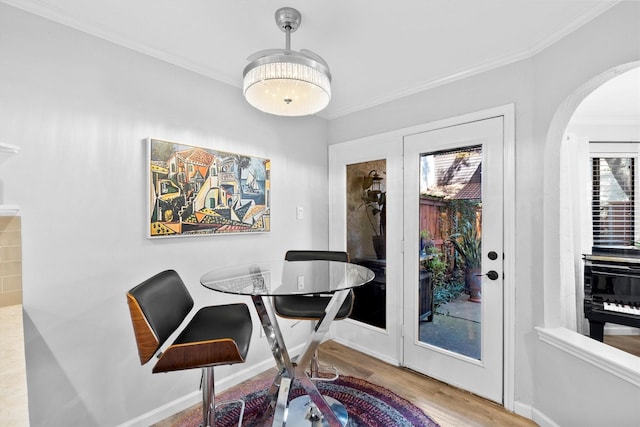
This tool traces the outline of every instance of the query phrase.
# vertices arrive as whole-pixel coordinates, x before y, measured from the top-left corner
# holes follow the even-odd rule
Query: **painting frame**
[[[265,233],[270,231],[271,159],[264,158],[149,137],[146,139],[148,184],[147,221],[147,238],[152,239],[233,234]]]

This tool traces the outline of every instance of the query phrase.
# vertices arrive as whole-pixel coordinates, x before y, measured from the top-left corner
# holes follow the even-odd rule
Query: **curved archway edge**
[[[590,79],[581,85],[559,105],[552,119],[545,139],[544,158],[544,173],[543,177],[544,201],[543,219],[544,229],[544,256],[543,260],[544,272],[544,326],[548,328],[562,327],[566,325],[561,304],[564,285],[562,279],[561,253],[563,245],[560,229],[562,210],[562,204],[560,199],[561,189],[558,183],[560,179],[561,158],[560,153],[563,142],[563,136],[572,116],[582,101],[601,85],[625,72],[640,66],[640,61],[634,61],[616,66]]]

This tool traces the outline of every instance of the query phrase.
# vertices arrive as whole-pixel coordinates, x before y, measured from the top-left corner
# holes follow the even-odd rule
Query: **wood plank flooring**
[[[321,364],[335,366],[342,375],[358,377],[391,390],[415,404],[443,427],[463,426],[480,427],[498,427],[502,426],[517,427],[526,427],[537,426],[534,422],[510,412],[499,405],[465,391],[409,370],[393,366],[365,354],[331,341],[321,344],[319,353]],[[179,414],[157,423],[152,427],[171,427],[180,418]],[[274,368],[260,374],[252,379],[265,378],[273,378],[276,372]]]
[[[320,362],[338,367],[341,374],[362,378],[385,387],[408,399],[421,408],[443,427],[456,426],[536,426],[533,422],[506,411],[503,407],[464,391],[427,377],[405,369],[392,366],[359,352],[331,341],[322,344],[320,351]],[[0,359],[3,363],[0,369],[0,426],[29,426],[24,357],[24,345],[22,331],[22,305],[0,308]],[[640,335],[623,336],[605,335],[605,343],[640,357]],[[158,426],[173,426],[179,414],[161,421]],[[262,373],[255,378],[264,377],[272,378],[275,374],[275,368]]]
[[[407,369],[396,367],[332,341],[326,341],[320,348],[320,359],[322,363],[334,366],[339,370],[340,374],[358,377],[379,385],[391,390],[412,402],[430,416],[443,427],[462,426],[508,426],[515,427],[536,426],[535,422],[507,411],[504,407],[460,389],[451,386]]]
[[[640,357],[640,335],[604,335],[604,343],[617,348],[621,350],[634,355]]]

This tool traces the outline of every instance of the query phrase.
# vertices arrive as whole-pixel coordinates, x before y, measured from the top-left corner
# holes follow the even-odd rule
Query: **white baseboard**
[[[528,419],[532,419],[533,410],[532,406],[519,401],[515,401],[514,404],[514,411],[512,411],[518,415],[519,415]]]
[[[179,398],[130,420],[119,425],[116,427],[146,427],[163,420],[196,404],[201,403],[202,399],[202,395],[201,391],[195,391]],[[248,367],[222,379],[215,382],[216,394],[236,385],[253,377],[275,366],[275,360],[270,356],[269,358]],[[290,356],[293,357],[302,351],[304,344],[289,350]]]
[[[166,404],[162,406],[123,423],[116,427],[143,427],[148,426],[163,420],[176,413],[185,410],[199,402],[202,398],[201,391],[196,391]]]
[[[516,401],[514,404],[514,413],[521,416],[533,421],[541,427],[561,427],[556,423],[550,418],[542,412],[538,410],[530,405],[522,402]]]
[[[541,427],[561,427],[551,419],[548,417],[543,413],[539,411],[534,408],[532,408],[532,415],[531,419]]]
[[[369,348],[366,348],[349,341],[336,337],[332,337],[331,339],[336,342],[340,344],[368,355],[385,362],[394,366],[400,366],[400,362],[397,360],[386,355],[373,351]]]

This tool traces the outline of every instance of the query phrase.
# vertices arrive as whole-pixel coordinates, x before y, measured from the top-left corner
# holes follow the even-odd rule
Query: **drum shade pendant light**
[[[301,116],[315,114],[327,106],[331,97],[331,76],[328,64],[318,55],[313,52],[303,49],[298,52],[291,49],[290,44],[291,33],[296,31],[301,21],[301,15],[296,9],[285,7],[277,10],[275,14],[276,23],[282,31],[286,33],[286,49],[270,49],[257,52],[248,57],[249,63],[245,68],[243,74],[243,93],[248,102],[257,109],[267,113],[283,116]]]

